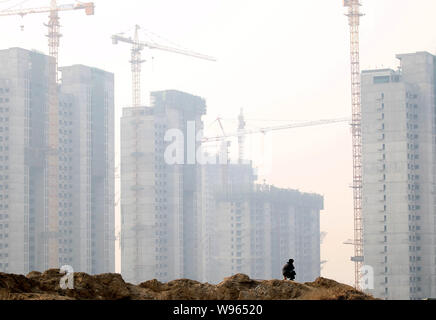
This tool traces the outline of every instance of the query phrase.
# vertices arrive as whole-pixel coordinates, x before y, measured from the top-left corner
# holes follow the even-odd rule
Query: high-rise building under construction
[[[320,195],[302,193],[296,190],[283,189],[268,185],[254,184],[257,179],[251,162],[243,164],[210,164],[202,166],[201,207],[201,241],[198,246],[202,253],[200,261],[201,281],[217,283],[227,276],[238,273],[244,273],[255,279],[282,279],[281,268],[291,257],[296,261],[297,281],[304,282],[314,281],[320,274],[320,212],[324,207],[324,199]]]
[[[114,272],[114,267],[114,126],[113,75],[97,69],[81,66],[62,68],[63,82],[55,91],[49,89],[53,59],[40,53],[17,48],[0,51],[0,271],[22,274],[35,270],[43,271],[50,267],[47,261],[58,261],[59,266],[70,265],[77,271],[92,273]],[[54,151],[58,157],[58,210],[55,222],[56,233],[47,227],[54,223],[48,214],[47,165],[47,155]],[[59,101],[59,150],[51,150],[48,144],[49,121],[48,114],[49,102]],[[47,250],[47,239],[55,239],[57,257],[49,257],[53,250]],[[57,100],[50,97],[55,92]]]
[[[199,168],[196,164],[196,150],[200,143],[196,139],[196,132],[202,129],[201,117],[206,111],[205,101],[201,98],[177,91],[152,92],[152,107],[125,108],[121,122],[121,243],[122,259],[121,272],[126,281],[136,283],[155,278],[164,281],[182,278],[196,279],[197,271],[196,258],[199,252],[196,248],[198,233],[197,217]],[[174,163],[165,159],[166,150],[176,137],[180,148],[174,151],[176,157],[182,156]],[[172,135],[165,139],[166,134]],[[171,158],[172,154],[166,156]]]
[[[60,140],[64,148],[69,147],[69,159],[63,159],[59,158],[60,163],[63,160],[64,170],[71,170],[63,177],[70,180],[71,204],[68,221],[69,228],[64,228],[63,233],[69,232],[68,247],[63,249],[72,253],[73,266],[75,270],[95,274],[115,272],[115,189],[114,115],[114,74],[95,68],[79,65],[61,68],[62,78],[61,93],[72,99],[71,111],[60,108],[59,117],[69,116],[69,119],[60,119]],[[65,160],[71,161],[69,167]],[[65,217],[68,210],[63,212]]]
[[[320,275],[320,237],[319,214],[323,207],[323,199],[320,195],[303,194],[297,191],[255,185],[256,177],[251,163],[230,164],[224,156],[216,156],[216,163],[204,163],[198,133],[203,127],[201,117],[207,111],[204,100],[186,93],[175,91],[152,92],[153,106],[125,108],[121,122],[121,206],[122,228],[121,238],[122,264],[121,274],[127,282],[138,283],[153,279],[165,281],[183,278],[216,283],[233,274],[244,273],[256,278],[281,278],[281,266],[293,257],[296,261],[297,279],[303,281],[312,281]],[[208,161],[214,158],[209,154]]]
[[[436,297],[436,57],[426,52],[397,55],[402,65],[398,70],[384,69],[362,71],[362,123],[363,145],[363,204],[364,238],[364,263],[368,272],[365,277],[367,288],[375,287],[370,292],[379,298],[392,299],[416,299]]]

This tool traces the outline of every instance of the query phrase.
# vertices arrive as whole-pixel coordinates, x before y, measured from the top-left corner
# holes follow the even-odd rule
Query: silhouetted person
[[[284,266],[282,269],[282,273],[284,277],[284,280],[288,279],[293,281],[294,280],[295,280],[296,273],[295,271],[294,264],[293,266],[294,260],[292,259],[290,259]]]

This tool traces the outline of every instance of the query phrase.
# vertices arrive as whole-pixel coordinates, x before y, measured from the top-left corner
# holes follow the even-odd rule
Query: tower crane
[[[272,131],[277,131],[297,128],[310,127],[337,123],[341,123],[350,122],[350,118],[338,118],[336,119],[329,119],[306,122],[289,124],[277,126],[268,127],[256,129],[251,130],[239,129],[237,133],[225,134],[221,136],[207,137],[203,138],[202,143],[216,142],[224,140],[229,138],[236,137],[243,137],[247,135],[258,134],[256,133],[261,133],[265,134]]]
[[[225,140],[226,139],[222,139],[221,146],[221,154],[222,159],[225,159],[226,161],[227,162],[229,158],[229,152],[230,142]],[[217,121],[220,127],[222,134],[223,137],[226,136],[226,135],[223,124],[222,123],[222,118],[218,117],[216,121]]]
[[[63,11],[80,10],[85,10],[86,15],[94,15],[95,4],[91,2],[85,3],[77,1],[73,4],[68,4],[58,5],[56,0],[51,0],[50,6],[44,7],[31,8],[23,9],[16,9],[0,11],[0,16],[19,16],[23,17],[30,14],[45,13],[49,13],[49,23],[44,25],[48,27],[48,34],[47,34],[49,45],[49,55],[55,58],[56,76],[56,80],[58,80],[58,76],[57,72],[58,68],[58,56],[60,43],[60,39],[62,36],[60,32],[59,12]]]
[[[361,5],[360,0],[344,0],[343,4],[347,9],[346,15],[349,21],[350,33],[351,76],[352,115],[352,127],[353,175],[353,186],[354,226],[354,255],[351,259],[355,265],[355,288],[360,290],[361,269],[363,265],[363,231],[362,208],[362,135],[361,121],[362,117],[361,110],[361,90],[360,67],[360,45],[359,34],[360,18],[363,14],[359,11]]]
[[[216,59],[212,57],[187,50],[158,44],[151,41],[141,41],[139,38],[139,34],[140,26],[136,24],[135,28],[134,37],[126,37],[122,34],[113,35],[112,38],[113,44],[118,44],[118,42],[124,42],[132,45],[131,55],[132,85],[132,106],[137,107],[141,105],[141,65],[145,62],[141,57],[141,53],[145,48],[154,49],[171,52],[205,60],[216,61]]]
[[[49,64],[48,99],[48,105],[47,120],[49,124],[48,132],[46,142],[46,173],[47,209],[45,214],[45,218],[48,222],[45,227],[39,238],[41,242],[45,257],[44,260],[44,269],[57,268],[59,261],[58,256],[59,252],[58,247],[59,226],[58,219],[58,192],[59,188],[58,179],[58,160],[59,138],[58,128],[59,124],[57,87],[58,85],[58,54],[61,35],[60,33],[59,12],[64,11],[84,9],[87,15],[94,15],[94,4],[76,2],[75,4],[63,5],[58,5],[56,0],[51,0],[50,6],[45,7],[11,10],[0,11],[0,16],[12,16],[17,15],[23,17],[30,14],[43,13],[49,13],[48,31],[49,47],[49,55],[55,59]]]

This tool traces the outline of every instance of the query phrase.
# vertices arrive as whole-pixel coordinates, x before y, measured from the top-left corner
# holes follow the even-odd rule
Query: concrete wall
[[[41,270],[47,263],[47,258],[44,246],[45,188],[44,162],[45,138],[45,112],[48,101],[48,84],[49,63],[53,63],[52,59],[39,53],[17,48],[0,51],[0,134],[1,138],[0,163],[1,170],[0,204],[1,210],[0,229],[0,270],[15,273],[26,273],[31,269]]]

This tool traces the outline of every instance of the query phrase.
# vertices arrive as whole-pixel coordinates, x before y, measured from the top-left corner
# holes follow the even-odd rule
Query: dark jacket
[[[290,278],[288,279],[294,280],[296,275],[295,268],[293,264],[293,260],[290,260],[289,262],[284,265],[282,269],[282,273],[285,278]]]

